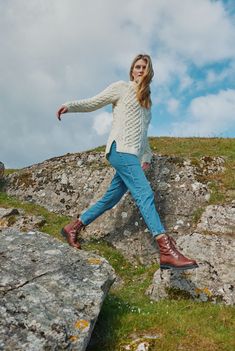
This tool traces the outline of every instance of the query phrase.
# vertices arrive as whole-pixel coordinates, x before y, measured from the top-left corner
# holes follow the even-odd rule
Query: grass
[[[144,333],[158,337],[151,340],[149,351],[173,351],[177,350],[190,351],[231,351],[235,349],[235,311],[233,307],[222,305],[215,305],[208,302],[200,303],[179,295],[172,299],[163,300],[159,302],[152,302],[144,293],[151,283],[154,272],[159,268],[157,264],[149,266],[132,265],[114,248],[105,242],[99,241],[94,241],[83,245],[83,249],[93,251],[105,257],[114,268],[121,281],[120,285],[114,285],[111,289],[105,300],[93,333],[92,341],[86,351],[119,351],[126,350],[126,345],[130,344],[133,338],[143,338]],[[190,157],[195,165],[198,166],[198,159],[203,156],[224,156],[226,160],[226,172],[218,174],[210,175],[209,179],[212,192],[210,203],[222,203],[228,200],[227,191],[235,190],[234,170],[235,166],[235,139],[209,138],[176,138],[162,137],[160,138],[150,138],[150,145],[154,152],[161,155]],[[60,228],[68,221],[69,217],[56,215],[35,204],[23,202],[0,191],[0,206],[22,208],[26,213],[45,216],[46,223],[40,230],[57,237]],[[194,214],[194,221],[197,222],[203,210],[199,208]],[[92,151],[104,151],[104,146]],[[10,173],[18,170],[6,170]],[[135,351],[134,344],[131,350]]]
[[[110,294],[105,302],[98,321],[95,331],[97,343],[87,349],[87,351],[111,351],[124,349],[124,345],[129,345],[132,333],[140,337],[146,334],[160,337],[152,341],[152,346],[151,350],[181,350],[190,351],[215,350],[222,351],[234,349],[233,338],[233,332],[234,324],[231,320],[234,318],[232,308],[215,306],[204,303],[192,303],[183,301],[172,301],[168,300],[152,303],[146,302],[143,306],[136,301],[134,307],[128,302],[123,303],[123,301],[115,296]],[[104,333],[104,330],[109,331]]]
[[[14,173],[18,171],[18,169],[5,169],[4,174],[7,175]]]
[[[151,350],[177,350],[194,351],[211,350],[226,351],[234,349],[235,310],[231,307],[220,305],[215,305],[208,303],[198,303],[191,300],[192,299],[178,297],[178,300],[166,300],[158,302],[150,301],[145,292],[152,280],[153,275],[157,268],[157,264],[149,266],[133,266],[124,259],[116,250],[106,243],[102,242],[96,242],[85,245],[87,250],[94,250],[107,259],[114,268],[119,277],[124,281],[121,287],[111,289],[105,301],[95,328],[92,341],[87,351],[106,351],[125,350],[124,346],[131,342],[131,334],[141,338],[145,334],[159,336],[151,341]]]
[[[198,222],[200,219],[204,211],[204,208],[201,207],[197,208],[194,212],[192,217],[192,221],[194,224],[198,223]]]
[[[187,157],[194,157],[199,158],[205,156],[223,156],[227,158],[232,161],[235,161],[235,138],[200,138],[194,137],[186,138],[164,137],[150,137],[149,141],[151,148],[154,152],[159,153],[163,155],[171,155]]]
[[[223,156],[231,160],[235,161],[235,138],[202,138],[192,137],[188,138],[166,137],[149,137],[149,143],[152,150],[155,153],[168,156],[181,156],[186,157],[199,158],[205,156]],[[88,151],[91,152],[102,152],[105,150],[105,146],[103,145]]]

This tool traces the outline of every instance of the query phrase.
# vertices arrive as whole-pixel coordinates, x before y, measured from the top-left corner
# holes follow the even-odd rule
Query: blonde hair
[[[154,73],[150,56],[146,54],[138,54],[134,59],[131,65],[129,74],[131,82],[132,81],[134,80],[132,73],[135,64],[138,60],[143,59],[146,63],[146,69],[144,74],[140,82],[137,86],[137,98],[141,106],[146,108],[148,109],[151,107],[152,103],[150,95],[151,95],[150,84],[154,75]]]

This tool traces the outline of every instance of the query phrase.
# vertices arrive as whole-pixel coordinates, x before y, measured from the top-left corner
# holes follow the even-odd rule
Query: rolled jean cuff
[[[83,220],[82,215],[81,216],[80,214],[79,219],[83,224],[84,225],[88,225],[90,223],[85,223],[87,222]]]
[[[152,233],[152,235],[154,238],[160,235],[165,234],[166,234],[166,231],[161,231],[163,232],[156,233]]]

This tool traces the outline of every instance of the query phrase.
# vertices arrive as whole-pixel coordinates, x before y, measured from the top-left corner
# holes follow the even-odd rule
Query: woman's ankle
[[[156,240],[160,239],[167,234],[164,233],[162,234],[158,234],[160,235],[155,236]]]

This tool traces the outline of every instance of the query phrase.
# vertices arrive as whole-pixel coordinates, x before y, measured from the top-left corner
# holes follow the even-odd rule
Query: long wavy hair
[[[137,86],[137,98],[141,106],[146,108],[147,109],[151,108],[152,103],[150,95],[151,95],[150,84],[153,78],[154,74],[152,63],[150,56],[146,54],[138,54],[134,59],[131,65],[129,74],[131,82],[132,81],[134,80],[132,73],[135,64],[138,60],[143,59],[146,63],[146,68],[145,72]]]

